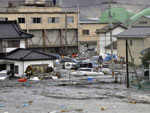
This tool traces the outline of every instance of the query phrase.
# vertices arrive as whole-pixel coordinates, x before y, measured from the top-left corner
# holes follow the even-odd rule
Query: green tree
[[[145,67],[149,67],[149,65],[148,61],[150,61],[150,52],[147,52],[147,54],[146,52],[142,58],[142,63],[144,66]]]

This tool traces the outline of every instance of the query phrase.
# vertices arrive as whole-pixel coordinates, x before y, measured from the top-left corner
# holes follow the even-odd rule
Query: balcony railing
[[[8,3],[8,7],[11,8],[19,6],[37,6],[50,7],[59,6],[59,2],[56,0],[56,2],[54,2],[53,0],[51,1],[46,1],[42,2],[36,1],[27,2],[21,1],[9,1]]]

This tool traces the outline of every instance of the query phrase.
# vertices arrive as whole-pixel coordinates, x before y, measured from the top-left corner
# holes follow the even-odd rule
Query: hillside
[[[83,18],[93,18],[98,17],[102,14],[100,13],[107,8],[107,5],[106,4],[102,5],[91,5],[94,4],[99,4],[103,2],[104,1],[106,0],[59,0],[62,1],[62,6],[65,7],[77,6],[78,3],[80,7],[81,5],[80,10],[80,15],[81,13],[80,17]],[[117,6],[123,7],[124,8],[128,8],[126,9],[131,10],[137,12],[144,8],[146,8],[146,6],[136,5],[132,5],[118,4]],[[117,2],[127,3],[130,4],[130,3],[133,4],[150,4],[150,0],[117,0]],[[7,2],[10,1],[25,1],[23,0],[0,0],[0,7],[7,7]],[[73,7],[75,8],[64,8],[64,10],[71,11],[77,11],[77,8]],[[85,7],[82,7],[83,6]]]

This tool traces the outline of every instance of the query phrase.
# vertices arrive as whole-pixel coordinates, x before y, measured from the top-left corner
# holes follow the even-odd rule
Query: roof
[[[110,28],[109,29],[109,25],[107,25],[102,28],[97,30],[96,33],[105,33],[109,32]],[[118,27],[119,27],[119,26],[124,28],[127,29],[125,26],[121,25],[121,23],[114,23],[113,26],[114,27],[110,29],[112,30]]]
[[[131,28],[130,28],[126,30],[123,32],[122,32],[115,36],[118,38],[144,38],[150,35],[150,27],[133,27]]]
[[[126,9],[119,7],[115,6],[111,8],[112,22],[122,22],[122,23],[126,22],[126,20],[130,18],[132,16],[136,14],[132,11],[130,11]],[[99,19],[101,23],[109,23],[110,21],[109,14],[109,10],[108,9],[104,11],[101,15]]]
[[[143,10],[138,13],[130,18],[130,20],[134,22],[139,19],[139,18],[143,16],[150,15],[150,8],[147,8]]]
[[[117,49],[117,41],[113,42],[110,44],[106,46],[105,45],[105,49],[111,49],[111,45],[113,44],[113,49]]]
[[[30,61],[45,60],[55,60],[56,58],[56,56],[47,54],[45,53],[34,50],[28,49],[19,48],[17,49],[16,49],[7,54],[8,55],[4,58],[7,59],[11,60],[26,61]]]
[[[0,21],[0,30],[1,28],[0,33],[0,39],[21,39],[32,38],[33,36],[33,35],[22,31],[21,27],[19,25],[16,21]]]

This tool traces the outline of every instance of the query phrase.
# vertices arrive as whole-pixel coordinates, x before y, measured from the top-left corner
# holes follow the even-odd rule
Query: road
[[[70,113],[102,113],[100,112],[109,113],[149,113],[150,109],[150,91],[144,91],[131,88],[127,89],[124,84],[117,84],[110,82],[111,83],[106,82],[106,83],[102,82],[90,83],[84,83],[80,84],[79,82],[73,82],[70,84],[69,82],[65,83],[61,82],[58,80],[50,80],[36,81],[28,83],[25,85],[18,83],[16,79],[12,80],[8,80],[5,82],[0,82],[0,113],[59,113],[63,112]],[[107,108],[105,110],[101,110],[102,106],[103,107]]]

